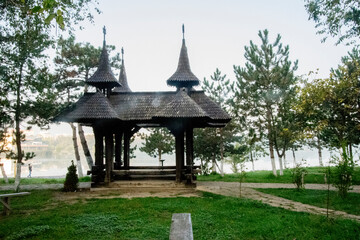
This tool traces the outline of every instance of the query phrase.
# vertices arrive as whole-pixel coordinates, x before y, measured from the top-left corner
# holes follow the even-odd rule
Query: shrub
[[[296,186],[297,190],[300,190],[305,188],[304,181],[304,177],[307,173],[307,170],[303,167],[302,163],[297,163],[295,167],[291,170],[292,176],[292,181]],[[303,160],[302,162],[304,162]]]
[[[71,165],[68,168],[68,172],[65,179],[63,191],[68,192],[73,192],[77,190],[78,188],[79,181],[78,176],[76,173],[76,166],[75,166],[73,161],[71,161]]]
[[[348,191],[352,189],[351,187],[352,185],[352,177],[354,173],[355,167],[355,165],[352,157],[347,155],[346,149],[347,148],[343,147],[342,157],[341,159],[337,157],[333,157],[333,161],[336,165],[335,166],[334,171],[332,174],[332,180],[333,184],[338,190],[338,192],[341,198],[346,198],[347,196]]]

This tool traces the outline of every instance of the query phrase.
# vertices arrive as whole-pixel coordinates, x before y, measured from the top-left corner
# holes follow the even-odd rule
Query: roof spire
[[[124,50],[122,46],[121,51],[122,56],[121,59],[122,63],[120,67],[119,81],[121,85],[122,86],[114,88],[113,92],[131,92],[131,90],[128,85],[126,73],[125,69],[124,60]]]
[[[105,40],[106,32],[106,28],[104,25],[103,30],[103,37],[104,35],[103,43],[104,47],[106,44],[106,38]]]
[[[185,29],[184,24],[182,24],[182,28],[183,40],[184,45],[185,43],[185,39],[184,35]]]
[[[99,65],[96,71],[86,82],[88,84],[96,87],[100,89],[110,89],[117,86],[121,86],[121,85],[116,79],[112,72],[110,64],[109,59],[108,53],[106,47],[105,34],[106,36],[106,29],[104,25],[103,30],[104,38],[102,51],[100,57],[99,61]]]
[[[121,56],[122,62],[122,66],[124,63],[124,50],[122,46],[121,50],[122,58]]]
[[[183,35],[182,44],[178,65],[176,72],[167,80],[167,84],[171,86],[175,86],[178,88],[183,88],[181,87],[189,88],[189,89],[194,86],[199,85],[199,80],[191,71],[187,52],[187,48],[185,44],[185,39],[184,34],[185,30],[184,27],[184,23],[182,26],[182,31]]]

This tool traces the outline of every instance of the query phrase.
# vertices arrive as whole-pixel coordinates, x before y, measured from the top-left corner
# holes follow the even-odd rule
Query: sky
[[[335,46],[335,39],[330,39],[325,43],[321,43],[322,36],[316,35],[315,23],[309,20],[302,0],[255,0],[251,1],[237,0],[224,0],[220,1],[212,0],[184,0],[180,1],[158,0],[149,1],[145,0],[99,0],[100,15],[95,15],[95,24],[84,24],[85,30],[75,32],[77,41],[90,43],[96,46],[102,46],[102,27],[106,25],[107,31],[106,39],[108,44],[115,45],[118,52],[123,46],[125,51],[125,63],[129,85],[133,91],[140,91],[175,90],[166,85],[166,80],[175,72],[180,51],[182,35],[181,25],[185,23],[185,35],[191,67],[194,74],[200,79],[209,78],[217,67],[232,80],[234,80],[233,65],[245,66],[244,46],[249,46],[250,39],[259,45],[258,31],[269,29],[270,40],[274,41],[278,33],[282,36],[281,42],[290,47],[290,60],[299,62],[298,75],[306,74],[310,71],[319,69],[319,77],[328,77],[330,68],[338,66],[342,56],[346,55],[350,48],[343,45]],[[118,70],[113,73],[118,74]]]
[[[329,38],[325,43],[321,42],[322,36],[316,34],[315,23],[309,20],[302,0],[254,0],[250,1],[240,0],[183,0],[179,1],[159,0],[150,1],[146,0],[99,0],[98,8],[103,12],[99,15],[95,14],[94,23],[83,23],[84,30],[75,31],[76,41],[81,42],[88,42],[95,46],[102,46],[103,36],[102,29],[105,25],[107,30],[106,40],[108,45],[115,45],[118,53],[123,46],[125,53],[124,58],[129,86],[134,91],[172,91],[176,89],[166,85],[166,80],[176,71],[182,40],[181,26],[185,23],[185,36],[192,72],[201,80],[209,78],[217,67],[232,80],[236,80],[233,70],[233,65],[245,67],[244,48],[251,40],[256,44],[260,44],[258,34],[259,30],[268,29],[271,43],[279,33],[282,37],[281,42],[285,45],[289,45],[291,61],[299,60],[297,75],[306,75],[311,71],[319,69],[318,77],[324,78],[328,77],[330,69],[336,67],[351,48],[343,45],[335,45],[336,40]],[[51,126],[51,130],[46,134],[71,134],[71,128],[65,124]],[[304,156],[312,155],[316,159],[316,153],[310,153],[304,150]],[[119,75],[119,70],[115,70],[114,74]],[[91,128],[86,131],[91,132]]]

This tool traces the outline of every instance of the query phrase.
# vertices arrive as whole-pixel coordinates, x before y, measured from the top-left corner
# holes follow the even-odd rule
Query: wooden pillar
[[[130,141],[131,135],[129,130],[126,130],[124,133],[124,168],[126,169],[128,168],[130,164],[129,165],[130,151]]]
[[[95,166],[99,166],[97,167],[103,166],[104,145],[103,138],[103,134],[100,129],[99,129],[95,127],[93,128],[95,139]]]
[[[114,137],[112,133],[110,132],[108,132],[105,137],[105,151],[106,163],[105,168],[106,172],[105,177],[105,183],[107,183],[111,182],[111,176],[113,168],[114,162],[113,163],[114,145]]]
[[[121,165],[122,165],[121,160],[122,142],[122,135],[123,135],[122,131],[117,131],[119,132],[115,133],[115,169],[120,169]]]
[[[175,135],[175,140],[176,164],[176,182],[180,182],[182,181],[181,174],[182,176],[182,171],[184,164],[184,132],[183,130],[179,130]]]
[[[186,165],[188,166],[192,166],[193,164],[193,128],[188,128],[186,131]]]

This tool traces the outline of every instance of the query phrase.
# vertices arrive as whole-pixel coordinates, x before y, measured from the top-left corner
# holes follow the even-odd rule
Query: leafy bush
[[[338,192],[341,198],[346,198],[347,196],[348,191],[352,189],[351,187],[352,185],[352,177],[354,173],[355,167],[355,165],[352,157],[347,155],[346,149],[347,148],[343,147],[342,157],[341,159],[337,157],[333,157],[333,161],[336,165],[334,170],[332,174],[332,180],[333,184],[338,190]]]
[[[295,167],[291,170],[292,176],[292,181],[296,186],[297,190],[300,190],[305,188],[304,182],[304,178],[307,173],[307,170],[304,168],[302,163],[297,163]],[[304,162],[303,160],[302,162]]]
[[[71,165],[68,168],[68,172],[65,179],[63,191],[68,192],[73,192],[77,190],[78,189],[79,179],[77,174],[76,173],[76,166],[75,166],[73,161],[71,161]]]

